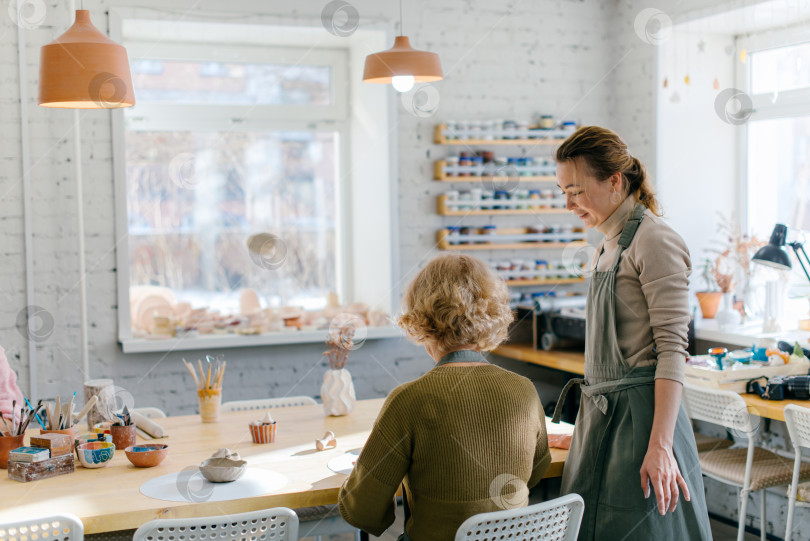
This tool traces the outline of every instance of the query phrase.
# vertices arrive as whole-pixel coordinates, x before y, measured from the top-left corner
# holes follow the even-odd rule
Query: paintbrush
[[[16,406],[16,399],[13,399],[12,404],[12,421],[11,425],[13,429],[14,428],[16,424],[15,414]],[[12,433],[16,435],[16,432]]]
[[[5,426],[7,431],[7,435],[12,437],[13,433],[7,422],[2,414],[0,414],[0,419],[2,419],[3,423]]]
[[[22,430],[24,422],[23,418],[25,417],[25,407],[22,407],[20,411],[20,419],[18,424],[17,429],[16,435],[19,435],[23,433],[21,430]]]
[[[42,406],[42,400],[39,400],[36,409],[35,407],[36,412],[34,415],[38,423],[41,427],[43,429],[45,429],[45,426],[40,418],[38,414]],[[34,409],[27,397],[24,397],[24,399],[29,408]]]
[[[200,372],[201,384],[201,389],[204,388],[203,385],[205,381],[205,373],[200,359],[198,359],[198,367]]]
[[[33,420],[38,412],[38,409],[31,409],[28,414],[27,418],[24,425],[21,427],[20,434],[24,434],[31,421]]]
[[[61,416],[62,409],[61,404],[61,399],[59,395],[57,395],[53,412],[55,418],[56,417]],[[59,423],[62,419],[57,418],[57,424],[56,426],[52,426],[52,429],[59,429]]]
[[[184,364],[194,380],[196,385],[197,389],[201,388],[199,379],[198,378],[191,364],[189,363],[183,358],[182,360]]]
[[[53,428],[53,415],[51,412],[51,407],[50,402],[49,402],[45,404],[46,411],[45,416],[46,414],[46,419],[47,425],[49,430]]]

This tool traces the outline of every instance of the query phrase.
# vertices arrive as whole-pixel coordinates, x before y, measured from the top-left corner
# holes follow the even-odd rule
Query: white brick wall
[[[435,196],[444,189],[431,180],[433,160],[449,152],[431,143],[433,124],[448,119],[524,118],[541,111],[614,128],[625,138],[634,153],[654,171],[655,149],[654,97],[655,47],[642,42],[633,31],[634,16],[646,6],[659,7],[675,19],[697,6],[707,10],[738,2],[711,0],[684,0],[678,3],[618,0],[545,0],[499,1],[417,0],[406,2],[405,29],[415,46],[440,52],[447,79],[435,84],[440,93],[441,105],[435,118],[418,119],[400,110],[400,270],[406,281],[434,254],[435,230],[455,220],[435,215]],[[38,346],[39,386],[41,396],[65,395],[81,388],[78,341],[79,328],[72,133],[72,112],[39,108],[35,104],[40,46],[62,33],[73,19],[64,1],[47,0],[45,24],[26,32],[27,85],[32,171],[35,303],[52,313],[56,322],[52,335]],[[90,355],[92,375],[112,377],[134,395],[139,405],[156,405],[176,415],[196,410],[191,383],[179,360],[186,353],[123,355],[116,341],[117,309],[110,113],[106,111],[81,112],[85,200]],[[17,314],[26,306],[20,144],[20,122],[17,53],[17,28],[5,12],[10,0],[4,0],[0,16],[0,322],[0,339],[25,391],[28,387],[28,345],[16,328]],[[230,366],[224,400],[293,394],[318,395],[324,366],[321,345],[295,345],[225,350]],[[404,340],[369,341],[349,360],[359,398],[385,396],[394,386],[424,373],[432,364],[422,350]],[[291,10],[289,1],[229,1],[230,9],[250,8],[282,16],[318,17],[325,1],[301,0]],[[97,26],[106,28],[105,9],[110,6],[173,6],[181,14],[190,3],[177,0],[84,0]],[[369,1],[353,1],[363,19],[397,19],[396,6]],[[713,510],[730,516],[735,506],[733,495],[711,486]],[[196,9],[222,11],[222,2],[207,0],[196,3]]]

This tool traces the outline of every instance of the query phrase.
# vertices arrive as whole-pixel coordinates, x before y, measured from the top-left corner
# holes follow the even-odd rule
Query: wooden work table
[[[97,469],[84,469],[77,460],[74,473],[28,483],[15,482],[4,476],[0,479],[0,522],[63,512],[73,513],[81,519],[88,534],[136,528],[151,519],[207,516],[243,512],[279,506],[294,508],[337,503],[338,491],[347,476],[333,472],[326,467],[330,459],[363,446],[383,403],[383,399],[360,400],[350,416],[325,418],[322,405],[275,409],[272,414],[278,423],[277,439],[273,444],[253,445],[247,424],[259,415],[255,412],[224,413],[217,424],[202,424],[198,415],[156,419],[167,431],[170,437],[151,441],[169,444],[168,457],[157,467],[142,469],[131,466],[123,451],[117,451],[109,466]],[[237,451],[248,461],[249,467],[268,469],[285,475],[289,481],[280,490],[263,496],[216,502],[175,502],[153,499],[140,493],[139,488],[146,480],[196,466],[222,446]],[[545,477],[560,477],[567,451],[552,448],[552,462]],[[336,449],[317,452],[313,443],[329,429],[336,434],[338,445]],[[28,434],[37,434],[39,430],[29,430]]]
[[[505,344],[493,350],[494,354],[557,370],[576,375],[584,375],[584,353],[580,351],[546,351],[536,350],[529,344]],[[742,397],[748,405],[751,412],[764,418],[784,421],[784,407],[789,404],[810,408],[810,400],[788,400],[774,401],[764,400],[757,395],[744,393]]]

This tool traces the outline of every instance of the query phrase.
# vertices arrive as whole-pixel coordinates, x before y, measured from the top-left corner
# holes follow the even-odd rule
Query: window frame
[[[388,128],[397,124],[397,107],[390,94],[382,95],[356,85],[341,84],[334,81],[336,95],[344,89],[348,98],[344,109],[334,107],[324,113],[335,117],[344,116],[345,127],[339,130],[340,144],[340,177],[349,179],[340,186],[341,203],[338,208],[340,234],[336,236],[336,252],[344,257],[336,270],[336,279],[343,284],[344,302],[355,300],[358,284],[366,284],[367,272],[354,273],[365,252],[379,253],[380,245],[366,246],[365,237],[383,232],[388,238],[387,254],[390,259],[379,267],[381,278],[373,289],[384,309],[391,309],[400,297],[397,172],[398,153],[396,133]],[[112,110],[113,167],[114,171],[117,245],[118,323],[118,339],[124,353],[159,352],[227,347],[247,347],[267,345],[324,342],[327,330],[270,333],[250,336],[227,334],[157,340],[132,337],[129,295],[130,280],[124,148],[125,112],[121,109]],[[380,48],[393,37],[392,25],[377,21],[357,33],[359,37],[348,48],[348,69],[342,70],[348,81],[357,80],[362,72],[362,60],[368,47]],[[335,131],[340,118],[332,118],[317,120],[302,117],[292,121],[283,111],[256,119],[239,116],[245,106],[227,106],[240,118],[241,129],[261,129],[261,124],[272,121],[273,129],[324,128]],[[356,188],[367,188],[372,180],[378,183],[382,177],[386,181],[373,191],[374,195],[385,194],[387,200],[367,214],[386,221],[373,232],[357,224],[352,209],[367,203],[369,196]],[[110,9],[110,36],[121,43],[124,18],[140,19],[165,18],[165,12],[122,7]],[[380,150],[371,161],[368,172],[356,172],[351,165],[370,142],[380,143]],[[402,337],[402,331],[395,326],[367,328],[367,339]],[[209,124],[206,119],[191,115],[183,121],[185,126],[203,126]],[[235,19],[228,22],[260,24],[268,17],[245,16],[241,21]],[[151,104],[143,110],[150,110],[154,118],[146,120],[156,126],[162,109]],[[313,20],[307,29],[318,28],[320,21]],[[376,117],[369,123],[368,110],[373,110]],[[300,26],[301,20],[296,20],[290,27]],[[385,300],[379,294],[381,290],[387,291]],[[274,16],[268,24],[279,24]],[[291,108],[288,105],[262,107]],[[326,46],[323,51],[334,53]],[[359,222],[369,222],[365,216]]]

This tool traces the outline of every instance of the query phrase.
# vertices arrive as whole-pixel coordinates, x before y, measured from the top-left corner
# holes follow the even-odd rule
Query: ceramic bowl
[[[136,444],[126,448],[125,453],[130,462],[137,467],[151,467],[156,466],[162,462],[168,453],[168,445],[164,444]]]
[[[110,434],[106,434],[100,433],[93,432],[82,434],[76,441],[76,446],[84,443],[101,441],[112,442],[112,437]],[[101,436],[101,438],[98,437]]]
[[[76,448],[76,453],[82,465],[86,468],[98,468],[106,466],[110,462],[114,455],[115,447],[111,442],[100,441],[79,444]]]
[[[199,467],[202,474],[207,480],[217,483],[229,482],[234,481],[243,475],[245,471],[247,462],[243,460],[234,460],[227,458],[210,458],[201,463]]]

